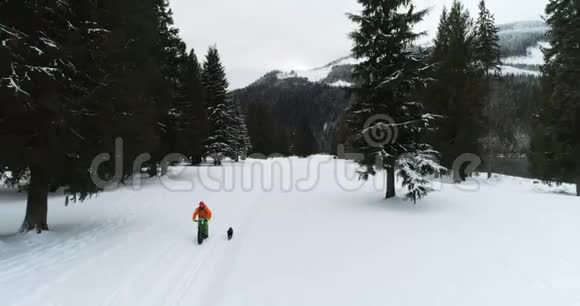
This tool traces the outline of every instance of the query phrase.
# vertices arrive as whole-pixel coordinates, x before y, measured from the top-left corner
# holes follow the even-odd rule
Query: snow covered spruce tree
[[[355,45],[353,49],[354,56],[362,62],[355,67],[355,76],[363,83],[357,90],[357,100],[348,112],[348,122],[350,130],[350,142],[355,152],[364,154],[364,158],[359,162],[363,168],[361,178],[366,179],[380,171],[385,170],[387,174],[386,198],[395,197],[395,174],[397,162],[399,162],[399,174],[403,179],[403,184],[408,190],[406,197],[415,201],[431,191],[424,176],[443,169],[433,159],[434,152],[430,146],[421,141],[421,135],[430,128],[434,117],[426,113],[422,104],[416,101],[414,92],[426,85],[425,73],[428,67],[423,60],[423,55],[413,44],[423,33],[415,33],[412,28],[423,19],[427,10],[417,10],[410,0],[379,1],[373,0],[358,0],[363,9],[361,15],[349,14],[350,18],[359,28],[350,35]]]
[[[214,165],[221,165],[221,161],[223,157],[231,157],[235,155],[235,145],[234,132],[232,124],[235,120],[233,114],[231,105],[233,104],[227,90],[229,85],[225,74],[225,70],[221,63],[218,51],[215,47],[210,47],[203,66],[202,80],[205,90],[208,116],[209,120],[209,136],[204,142],[204,155],[214,158]]]
[[[22,1],[10,0],[0,2],[0,101],[0,142],[5,149],[0,151],[0,159],[3,165],[0,172],[8,172],[13,182],[22,178],[29,179],[27,189],[28,195],[26,212],[21,231],[26,232],[34,230],[40,233],[48,229],[47,215],[48,211],[47,200],[49,191],[61,186],[67,186],[66,193],[82,200],[97,190],[95,185],[90,182],[88,168],[98,146],[99,138],[94,131],[98,117],[94,112],[94,106],[86,97],[98,86],[99,80],[97,71],[101,69],[98,57],[96,45],[99,33],[108,32],[87,19],[95,13],[95,7],[89,3],[61,1]]]
[[[425,92],[427,109],[443,117],[439,122],[437,132],[429,135],[429,142],[441,152],[441,164],[450,169],[454,166],[455,160],[464,153],[479,153],[479,140],[481,136],[481,90],[482,84],[481,71],[476,64],[474,53],[474,34],[472,22],[468,12],[460,2],[456,0],[449,11],[445,10],[441,16],[434,47],[429,61],[435,66],[431,75],[435,80]],[[461,169],[454,169],[454,181],[459,182],[466,179],[467,174],[463,166]]]
[[[545,49],[546,64],[543,68],[544,88],[546,98],[542,106],[532,142],[530,157],[531,164],[530,169],[533,174],[547,182],[566,183],[575,183],[578,197],[580,194],[580,31],[580,2],[571,0],[550,0],[546,8],[547,23],[552,27],[549,34],[551,48]]]
[[[497,78],[501,70],[501,58],[498,34],[499,30],[496,26],[494,16],[486,6],[485,0],[481,0],[479,7],[479,16],[476,23],[474,45],[474,55],[476,63],[481,70],[484,76],[483,80],[484,86],[483,90],[486,102],[483,107],[484,115],[487,120],[487,132],[481,143],[488,156],[486,162],[488,170],[488,178],[491,178],[493,169],[494,149],[497,145],[498,136],[493,134],[494,110],[494,106],[491,100],[491,95],[493,90],[494,78]]]

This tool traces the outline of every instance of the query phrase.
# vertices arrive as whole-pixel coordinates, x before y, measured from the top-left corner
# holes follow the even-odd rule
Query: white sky
[[[338,58],[349,54],[352,45],[347,36],[352,29],[352,24],[344,15],[348,12],[358,12],[358,3],[354,0],[170,0],[176,24],[189,48],[194,48],[199,58],[203,60],[208,47],[215,44],[218,48],[227,71],[231,89],[244,87],[271,70],[278,69],[284,70],[313,68],[318,67]],[[548,0],[487,0],[488,6],[496,16],[497,23],[527,20],[540,20]],[[431,12],[420,28],[428,31],[430,35],[434,35],[442,7],[451,4],[453,0],[415,0],[416,5],[420,8],[432,8]],[[462,0],[466,7],[476,16],[478,0]]]

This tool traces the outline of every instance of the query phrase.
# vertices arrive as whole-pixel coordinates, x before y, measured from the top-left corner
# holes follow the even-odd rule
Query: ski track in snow
[[[358,192],[347,192],[339,188],[333,178],[343,167],[354,174],[354,166],[347,162],[322,166],[330,157],[316,157],[317,164],[295,159],[281,167],[293,170],[293,181],[302,179],[309,166],[320,171],[318,185],[310,192],[283,192],[278,185],[271,190],[242,191],[239,187],[219,192],[198,188],[188,192],[169,192],[155,179],[147,181],[143,190],[136,192],[128,188],[104,193],[87,203],[62,207],[63,197],[50,198],[50,214],[53,231],[42,234],[0,236],[0,295],[3,306],[227,306],[422,305],[576,305],[580,299],[580,248],[576,244],[580,212],[577,198],[565,195],[573,192],[572,186],[549,188],[524,179],[500,177],[472,189],[462,189],[443,184],[431,196],[415,205],[398,200],[382,201],[382,190],[374,190],[370,185],[384,186],[383,181],[368,182]],[[257,164],[265,165],[265,180],[280,185],[285,179],[273,179],[271,161],[252,161],[227,167],[191,168],[180,178],[207,177],[224,181],[228,177],[248,174],[233,171]],[[196,241],[196,226],[191,221],[191,213],[199,200],[206,201],[215,214],[210,226],[210,238],[199,247]],[[12,196],[5,203],[0,200],[0,219],[6,215],[15,218],[23,214],[23,200]],[[17,224],[0,222],[0,233],[10,232]],[[235,232],[233,240],[228,242],[225,232],[231,225]]]

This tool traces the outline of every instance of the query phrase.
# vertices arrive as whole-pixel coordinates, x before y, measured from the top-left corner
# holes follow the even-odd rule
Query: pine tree
[[[292,152],[289,152],[290,145],[289,144],[288,137],[285,133],[284,129],[277,124],[271,109],[271,105],[267,103],[251,102],[247,107],[246,115],[248,132],[251,142],[251,148],[250,152],[255,156],[270,156],[274,154],[288,155]]]
[[[414,25],[420,22],[428,12],[424,10],[417,10],[411,1],[401,0],[388,1],[358,0],[363,8],[361,15],[349,15],[350,19],[359,27],[351,34],[354,44],[353,55],[362,61],[355,69],[355,76],[361,80],[362,85],[357,91],[358,100],[351,108],[348,113],[352,147],[359,153],[364,153],[364,159],[359,162],[363,168],[360,178],[365,179],[384,169],[387,173],[386,199],[395,196],[395,169],[397,161],[406,156],[405,161],[417,165],[430,156],[433,151],[430,146],[421,142],[421,135],[430,128],[433,117],[425,112],[422,104],[415,100],[414,91],[425,86],[426,82],[425,72],[428,68],[421,53],[412,45],[423,33],[413,32]],[[421,192],[417,193],[415,189],[424,186],[423,176],[428,172],[438,171],[439,167],[423,168],[427,171],[417,171],[417,167],[403,167],[400,173],[404,178],[403,183],[408,187],[412,187],[407,194],[408,198],[416,200]]]
[[[175,126],[173,132],[175,135],[174,151],[183,154],[189,158],[193,164],[199,164],[203,158],[202,143],[207,137],[208,131],[208,121],[205,106],[203,85],[201,79],[201,67],[193,50],[191,50],[188,56],[183,57],[180,70],[180,85],[178,91],[179,93],[174,102],[172,112],[172,120]]]
[[[450,32],[449,25],[449,13],[447,7],[444,7],[440,18],[437,31],[436,36],[434,40],[434,45],[432,57],[434,59],[441,59],[445,57],[449,50],[449,43],[448,45]]]
[[[495,24],[495,19],[493,15],[486,7],[485,0],[481,0],[479,7],[479,16],[477,21],[475,30],[474,55],[476,63],[480,68],[484,76],[483,82],[484,86],[484,100],[486,101],[484,111],[488,126],[486,136],[481,142],[488,156],[486,161],[488,168],[488,178],[491,178],[493,169],[494,148],[497,147],[497,137],[493,132],[492,122],[494,121],[491,101],[490,101],[493,88],[494,79],[498,76],[501,71],[500,48],[499,43],[498,28]]]
[[[184,43],[179,36],[179,30],[174,27],[173,13],[169,7],[169,0],[155,0],[156,10],[157,27],[159,44],[158,50],[159,54],[161,70],[167,82],[169,82],[172,89],[172,96],[174,97],[178,94],[177,89],[180,85],[180,70],[182,61],[187,55],[185,43]]]
[[[234,98],[232,107],[234,123],[233,121],[233,132],[234,132],[232,141],[234,142],[234,160],[238,162],[239,158],[245,159],[252,148],[251,141],[248,130],[246,122],[246,118],[242,111],[241,105],[239,99]]]
[[[47,199],[49,191],[67,185],[66,194],[82,200],[98,190],[89,180],[88,171],[92,159],[98,152],[99,135],[94,129],[97,120],[92,103],[87,98],[99,84],[100,62],[91,60],[99,54],[97,46],[100,34],[108,31],[99,27],[91,18],[96,10],[93,4],[62,1],[0,1],[0,98],[2,102],[0,108],[0,141],[8,150],[0,151],[3,166],[0,171],[11,171],[13,181],[28,179],[28,196],[26,214],[21,228],[23,232],[35,230],[39,233],[48,229],[47,211]]]
[[[300,121],[299,125],[293,136],[293,154],[300,157],[306,157],[310,156],[314,154],[318,151],[316,147],[316,140],[313,134],[309,119],[307,117],[303,117]]]
[[[170,132],[169,110],[175,101],[189,100],[193,102],[190,114],[195,115],[191,129],[197,131],[197,154],[201,155],[200,144],[206,120],[203,102],[199,66],[195,58],[185,53],[185,44],[179,39],[177,30],[172,27],[173,23],[167,1],[157,0],[45,1],[9,0],[0,2],[0,142],[12,149],[0,151],[1,172],[10,171],[13,183],[21,178],[29,180],[27,212],[21,230],[47,230],[47,196],[49,191],[64,186],[67,194],[66,202],[84,200],[105,187],[124,181],[140,169],[133,169],[136,157],[150,151],[153,155],[150,165],[152,172],[157,172],[157,165],[167,149],[163,142]],[[113,160],[100,165],[98,169],[90,167],[94,159],[100,153],[109,153]],[[123,139],[122,153],[116,150],[116,138]],[[109,184],[101,185],[94,180],[96,175]],[[119,164],[117,156],[122,158]]]
[[[499,29],[495,24],[495,16],[486,8],[485,0],[481,0],[479,7],[479,16],[476,23],[474,45],[474,56],[477,64],[487,77],[493,74],[498,74],[501,70],[500,50],[498,33]]]
[[[563,182],[576,183],[577,195],[580,196],[580,136],[580,31],[580,2],[572,0],[550,0],[546,8],[546,21],[551,27],[549,34],[551,47],[545,50],[546,63],[543,68],[544,80],[545,101],[542,107],[532,143],[530,158],[531,162],[530,169],[533,174],[548,182],[565,183]]]
[[[120,180],[123,182],[133,174],[133,163],[138,155],[149,152],[157,159],[161,140],[162,123],[160,119],[167,111],[162,111],[167,100],[158,98],[168,89],[160,70],[158,47],[159,37],[157,13],[153,0],[129,0],[123,1],[103,0],[98,2],[97,22],[109,31],[107,38],[98,47],[101,53],[99,59],[103,63],[101,71],[105,79],[91,95],[92,102],[95,106],[95,116],[101,119],[95,127],[102,139],[99,143],[102,153],[115,154],[116,138],[123,139],[122,164],[108,162],[101,165],[98,172],[103,172],[100,177],[106,178],[108,173],[115,173],[116,168],[121,169]]]
[[[221,161],[224,156],[231,157],[235,155],[235,150],[233,146],[232,139],[233,132],[232,125],[234,119],[232,116],[231,98],[228,94],[227,89],[229,85],[225,74],[225,70],[221,63],[217,49],[213,47],[209,49],[203,66],[202,79],[206,95],[207,111],[209,119],[209,136],[204,142],[204,155],[213,157],[215,165],[221,165]]]
[[[174,153],[178,142],[176,131],[176,124],[173,109],[178,100],[185,99],[183,92],[183,67],[187,59],[186,45],[179,36],[179,30],[174,27],[173,14],[170,8],[168,0],[152,0],[155,15],[156,37],[156,44],[155,63],[158,67],[161,78],[157,87],[157,91],[153,96],[155,103],[155,120],[157,124],[156,132],[159,143],[155,151],[152,152],[152,158],[150,172],[151,175],[156,174],[159,165],[161,167],[162,175],[166,174],[168,164],[161,164],[161,160],[169,153]]]
[[[481,73],[476,63],[476,59],[474,55],[474,36],[472,22],[468,12],[459,1],[454,1],[452,8],[442,14],[434,47],[430,60],[436,67],[431,75],[435,80],[424,93],[428,102],[427,106],[429,110],[442,116],[437,132],[429,137],[430,143],[442,153],[441,159],[442,165],[448,168],[452,167],[456,158],[465,153],[478,153],[481,127]],[[455,177],[456,181],[464,180],[467,174],[462,171],[458,171],[462,177]]]

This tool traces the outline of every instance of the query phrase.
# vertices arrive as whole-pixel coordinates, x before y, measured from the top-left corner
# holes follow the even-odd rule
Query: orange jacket
[[[212,213],[210,209],[206,206],[202,209],[200,209],[200,207],[197,208],[194,213],[192,219],[194,220],[199,216],[200,218],[210,220],[212,216]]]

